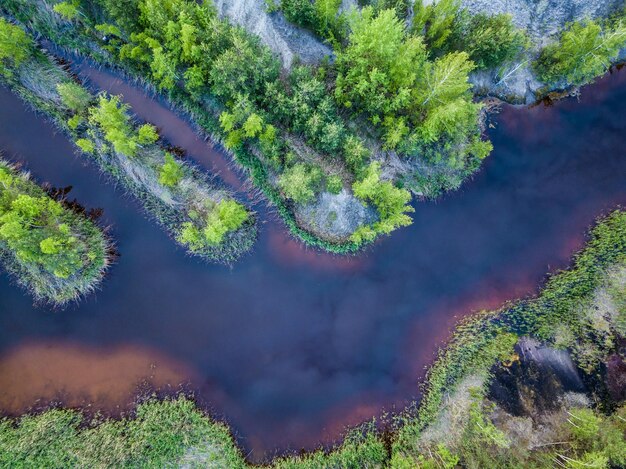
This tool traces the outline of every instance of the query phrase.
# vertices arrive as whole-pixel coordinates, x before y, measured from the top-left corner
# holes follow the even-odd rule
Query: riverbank
[[[109,23],[97,24],[106,14],[92,4],[70,21],[64,20],[46,3],[37,8],[17,0],[10,2],[3,8],[59,45],[108,62],[142,78],[168,96],[178,106],[194,115],[199,125],[217,141],[223,142],[282,216],[292,233],[312,245],[337,253],[355,252],[378,237],[410,223],[409,189],[420,196],[436,196],[445,189],[454,188],[475,171],[490,149],[489,143],[479,140],[484,116],[478,105],[471,104],[465,85],[455,88],[456,105],[462,105],[464,114],[463,122],[449,126],[436,124],[431,129],[433,143],[424,159],[413,154],[406,162],[382,143],[378,130],[369,127],[365,119],[347,120],[348,111],[342,109],[326,90],[329,85],[323,77],[326,72],[302,67],[290,77],[279,77],[276,59],[254,38],[221,21],[218,36],[225,36],[215,52],[216,69],[190,58],[175,59],[179,47],[164,38],[156,40],[166,45],[168,80],[161,80],[145,56],[125,54],[133,49],[137,55],[143,45],[133,43],[132,36],[150,25],[137,23],[129,30],[122,18],[109,17]],[[191,19],[190,27],[197,32],[191,39],[196,50],[213,48],[202,23],[197,24]],[[230,58],[232,54],[258,56],[256,65],[244,64]],[[199,15],[206,21],[216,21],[210,9],[202,8],[190,16]],[[439,138],[443,127],[454,128],[454,135],[446,139]],[[186,2],[181,2],[180,9],[193,8]],[[418,147],[423,140],[413,131]],[[229,70],[216,71],[229,62]]]
[[[63,306],[72,301],[77,301],[97,289],[113,257],[113,247],[103,229],[99,228],[77,204],[72,204],[63,199],[56,200],[29,178],[28,173],[21,172],[0,158],[0,263],[19,285],[32,294],[37,303],[49,303],[55,306]]]
[[[415,409],[409,409],[397,418],[395,427],[380,435],[372,423],[351,431],[342,444],[330,453],[321,451],[302,456],[281,458],[272,462],[272,468],[388,466],[399,469],[444,459],[450,464],[533,464],[537,467],[552,467],[555,457],[563,461],[588,461],[592,453],[606,464],[622,464],[626,443],[620,418],[624,410],[615,411],[624,399],[624,388],[612,381],[624,358],[622,348],[626,310],[623,306],[626,264],[626,212],[618,210],[601,219],[590,232],[586,247],[575,256],[571,268],[553,275],[538,296],[506,306],[500,311],[479,314],[463,322],[428,374],[425,396]],[[230,438],[226,427],[207,418],[185,397],[172,400],[149,401],[139,405],[137,412],[122,420],[99,420],[82,427],[80,412],[53,410],[32,416],[24,416],[19,427],[6,418],[0,427],[3,457],[29,465],[63,463],[72,466],[114,465],[118,466],[178,464],[194,466],[247,467],[242,454]],[[512,412],[510,403],[495,391],[501,375],[517,368],[526,369],[529,358],[520,357],[530,346],[533,339],[537,349],[554,350],[570,358],[576,376],[581,376],[588,389],[577,397],[561,392],[561,403],[548,412],[539,406],[531,407],[531,415],[514,416],[526,430],[526,439],[517,438],[520,427],[507,426],[506,411]],[[586,434],[578,434],[564,417],[568,412],[592,427]],[[567,447],[551,445],[553,435],[570,435]],[[588,408],[590,402],[602,402],[601,410],[614,416],[606,417]],[[549,432],[533,427],[547,417],[552,418]],[[516,384],[531,386],[530,394],[549,399],[523,378]],[[605,385],[612,388],[607,398]],[[599,424],[605,431],[598,437]]]
[[[520,21],[501,15],[488,19],[477,6],[469,17],[450,2],[440,2],[415,11],[380,11],[380,5],[362,12],[357,35],[347,31],[342,46],[336,49],[337,62],[315,67],[296,66],[281,73],[277,58],[254,37],[216,17],[214,9],[180,0],[172,10],[159,9],[142,1],[132,4],[126,12],[117,8],[115,2],[50,5],[44,2],[35,6],[21,0],[10,0],[4,9],[53,42],[124,70],[167,95],[174,104],[185,111],[215,141],[222,142],[280,214],[290,231],[308,244],[336,253],[355,252],[381,236],[411,223],[410,193],[428,199],[457,188],[478,170],[492,146],[482,138],[488,105],[471,101],[473,95],[485,94],[514,102],[513,92],[492,91],[493,86],[515,81],[513,76],[527,69],[521,66],[531,53],[551,84],[542,88],[541,96],[566,93],[604,72],[617,54],[613,49],[625,34],[616,16],[614,23],[584,25],[594,41],[611,41],[602,47],[602,57],[581,72],[559,58],[575,34],[559,22],[561,38],[539,52],[536,34],[530,39],[514,28]],[[374,51],[365,51],[366,35],[379,34],[394,52],[368,63]],[[463,47],[455,43],[442,46],[448,39],[438,36],[442,25],[451,24]],[[409,74],[396,58],[410,55],[421,64]],[[408,14],[413,23],[410,29],[394,15]],[[334,19],[347,29],[345,18],[338,8]],[[220,12],[237,12],[221,1]],[[211,32],[206,28],[207,22],[219,26]],[[178,33],[166,33],[166,29],[165,22]],[[184,10],[184,19],[171,13]],[[211,51],[199,61],[200,51]]]
[[[172,150],[168,150],[166,142],[161,141],[155,126],[139,122],[132,116],[130,107],[122,102],[119,97],[103,95],[94,96],[86,89],[59,63],[28,38],[21,50],[25,57],[4,75],[6,83],[19,96],[48,117],[65,133],[69,136],[81,152],[95,161],[103,171],[141,202],[146,212],[162,226],[176,242],[192,254],[214,262],[231,263],[250,250],[256,238],[256,225],[254,214],[237,201],[229,191],[221,187],[205,173]],[[8,30],[21,31],[19,27],[3,21],[2,27]]]

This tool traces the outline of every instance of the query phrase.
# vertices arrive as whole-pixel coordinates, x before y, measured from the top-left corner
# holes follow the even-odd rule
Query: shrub
[[[298,163],[293,166],[285,170],[279,179],[279,185],[285,196],[293,200],[298,203],[306,203],[311,201],[315,196],[319,188],[319,184],[322,178],[322,173],[319,167]]]
[[[573,23],[562,33],[558,41],[545,47],[535,65],[535,69],[540,79],[548,84],[563,81],[573,85],[583,85],[604,72],[618,55],[621,48],[626,46],[626,26],[621,21],[613,27],[603,27],[594,21],[590,20],[584,23]]]
[[[329,175],[326,180],[326,188],[330,193],[335,194],[339,194],[343,188],[343,182],[340,175]]]
[[[497,67],[516,58],[521,53],[528,43],[528,39],[524,32],[516,28],[513,24],[511,15],[504,14],[494,15],[479,14],[470,16],[466,13],[461,15],[459,23],[452,34],[450,47],[467,52],[470,58],[476,65],[478,69],[487,69]]]
[[[165,161],[159,170],[159,182],[164,185],[170,187],[176,186],[182,178],[184,174],[182,167],[174,158],[170,153],[166,153],[165,157]]]
[[[138,139],[134,132],[128,115],[129,105],[122,103],[118,96],[108,97],[102,93],[98,100],[98,105],[89,109],[89,119],[91,123],[100,127],[104,134],[104,138],[113,145],[115,151],[130,157],[136,155],[138,144]]]
[[[83,87],[73,82],[57,83],[57,92],[58,92],[62,102],[68,109],[77,113],[82,113],[88,108],[92,100],[92,95]]]
[[[32,41],[21,28],[10,23],[3,18],[0,18],[0,74],[6,77],[11,77],[12,73],[11,69],[20,66],[30,55],[32,47]]]
[[[53,6],[53,10],[64,18],[70,21],[76,18],[79,12],[76,4],[68,2],[62,2]]]

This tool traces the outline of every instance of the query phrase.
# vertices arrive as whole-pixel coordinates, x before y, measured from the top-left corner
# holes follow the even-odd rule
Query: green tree
[[[21,28],[10,23],[3,18],[0,18],[0,73],[6,77],[10,77],[14,74],[11,69],[18,67],[29,57],[32,52],[32,41]]]
[[[225,199],[220,201],[214,210],[209,214],[204,232],[205,238],[209,245],[216,245],[221,243],[228,232],[238,229],[250,217],[244,206],[231,199]]]
[[[414,7],[413,31],[425,37],[431,49],[438,50],[444,49],[451,35],[455,29],[454,24],[460,9],[460,0],[441,0],[424,5],[424,0],[416,0]]]
[[[129,106],[121,101],[118,96],[108,97],[102,93],[98,98],[98,105],[89,109],[89,118],[90,122],[100,127],[104,134],[105,139],[112,144],[116,152],[121,153],[127,156],[131,157],[135,155],[139,145],[128,116]]]
[[[311,201],[315,196],[319,189],[319,185],[322,179],[322,173],[319,167],[307,165],[302,163],[298,163],[293,166],[285,170],[279,179],[279,185],[286,197],[291,199],[298,203],[306,203]]]
[[[70,21],[75,19],[79,13],[78,7],[75,3],[71,3],[66,1],[53,5],[53,10],[64,18]]]
[[[545,82],[550,83],[565,81],[573,85],[582,85],[605,72],[613,61],[618,56],[620,49],[626,46],[626,25],[620,22],[612,28],[603,28],[596,22],[590,20],[585,23],[572,23],[562,34],[558,41],[544,48],[535,66],[539,78]]]
[[[72,82],[66,82],[57,84],[57,92],[58,92],[62,102],[67,108],[74,112],[81,113],[85,111],[89,106],[92,100],[92,96],[84,87]]]
[[[380,179],[381,171],[380,163],[374,162],[368,166],[362,179],[353,183],[353,189],[355,196],[366,202],[372,202],[379,212],[379,221],[372,226],[373,230],[377,233],[387,234],[401,226],[407,226],[411,224],[412,220],[406,213],[414,211],[412,207],[408,205],[411,199],[410,193],[406,190],[395,187],[390,181],[383,181]]]
[[[455,50],[467,52],[478,69],[485,69],[494,68],[514,59],[522,52],[528,43],[528,39],[525,33],[514,26],[511,15],[501,14],[491,16],[486,14],[471,15],[465,11],[458,18],[457,23],[451,36],[447,48]]]
[[[184,172],[181,164],[175,160],[173,156],[169,153],[166,153],[165,157],[165,161],[159,170],[159,182],[164,185],[169,187],[173,187],[177,185],[180,181],[184,175]]]
[[[337,64],[338,74],[336,82],[336,96],[345,106],[367,111],[375,124],[383,121],[385,115],[392,114],[407,108],[411,103],[411,94],[418,74],[426,61],[427,54],[421,38],[410,36],[406,37],[403,23],[398,19],[394,10],[383,10],[375,17],[372,7],[365,7],[353,22],[349,45],[344,50],[337,53]]]

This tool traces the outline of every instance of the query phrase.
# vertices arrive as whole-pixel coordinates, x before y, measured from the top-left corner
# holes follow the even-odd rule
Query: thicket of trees
[[[23,30],[11,24],[4,19],[0,17],[0,75],[9,77],[13,74],[12,70],[19,66],[29,57],[32,46],[32,41]]]
[[[442,0],[424,5],[423,0],[417,0],[414,6],[414,15],[412,30],[417,34],[423,35],[425,41],[431,53],[437,56],[454,51],[465,51],[478,69],[485,69],[496,68],[514,59],[524,50],[528,43],[528,39],[525,33],[514,26],[510,15],[504,14],[491,15],[485,14],[470,15],[466,10],[461,8],[460,0]]]
[[[560,82],[564,81],[572,85],[581,85],[587,83],[604,72],[618,56],[620,49],[626,47],[626,24],[620,19],[613,24],[601,24],[591,20],[582,23],[573,23],[561,34],[560,39],[544,48],[535,66],[539,78],[546,83]]]

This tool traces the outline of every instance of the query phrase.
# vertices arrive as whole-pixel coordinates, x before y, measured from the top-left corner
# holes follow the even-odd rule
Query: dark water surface
[[[580,100],[568,99],[548,108],[517,109],[505,106],[489,133],[496,148],[479,174],[458,191],[436,202],[417,203],[414,224],[382,241],[357,258],[341,258],[308,250],[285,234],[282,225],[260,204],[256,205],[263,222],[256,250],[232,268],[206,265],[185,255],[161,230],[143,216],[137,204],[107,183],[94,167],[75,155],[69,142],[4,88],[0,88],[0,146],[8,159],[23,163],[37,179],[59,187],[74,185],[71,195],[90,208],[100,207],[122,254],[98,293],[62,312],[33,307],[31,298],[0,275],[0,410],[12,415],[56,401],[73,406],[92,403],[91,408],[115,413],[130,407],[140,383],[159,389],[192,389],[203,406],[232,425],[242,445],[255,460],[279,450],[309,447],[336,438],[344,427],[386,410],[399,409],[417,394],[417,382],[458,316],[477,309],[498,307],[502,302],[534,292],[547,271],[565,267],[572,252],[583,242],[583,233],[596,216],[626,201],[626,117],[626,71],[585,89]],[[93,84],[123,93],[138,114],[160,126],[172,144],[186,148],[192,158],[211,169],[220,170],[224,180],[239,187],[237,178],[218,153],[197,137],[186,123],[156,101],[110,77],[91,71]]]

